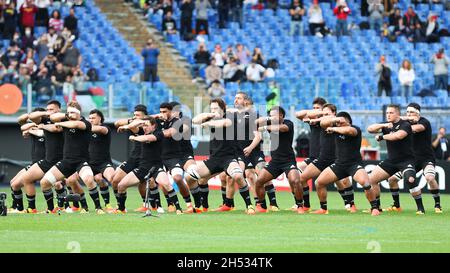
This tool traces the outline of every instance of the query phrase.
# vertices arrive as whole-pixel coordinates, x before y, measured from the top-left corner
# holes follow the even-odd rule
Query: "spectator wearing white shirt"
[[[216,59],[212,58],[211,61],[210,65],[205,69],[206,82],[208,86],[212,84],[212,82],[216,81],[217,80],[223,83],[222,76],[222,69],[216,65]]]
[[[253,82],[258,82],[263,80],[264,78],[264,74],[263,74],[266,70],[264,67],[254,62],[250,62],[252,63],[247,67],[246,72],[247,80]]]
[[[217,66],[221,68],[223,68],[224,67],[226,58],[227,58],[225,53],[224,53],[220,44],[216,44],[214,50],[215,51],[211,54],[212,56],[213,59],[214,57]]]
[[[415,73],[411,63],[409,60],[404,60],[402,63],[402,67],[400,68],[398,76],[401,86],[401,96],[412,97],[413,95],[413,88],[415,77]]]
[[[308,12],[309,22],[309,30],[311,35],[316,35],[320,37],[322,37],[326,34],[325,23],[323,16],[323,13],[321,8],[319,5],[318,0],[314,0],[312,5],[309,7]]]

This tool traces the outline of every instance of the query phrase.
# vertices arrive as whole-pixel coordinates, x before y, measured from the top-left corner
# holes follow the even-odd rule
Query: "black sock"
[[[183,196],[183,200],[184,198],[185,203],[191,203],[192,202],[191,199],[190,195],[186,195],[188,196]]]
[[[204,184],[206,185],[199,185],[201,196],[201,200],[203,208],[209,208],[208,197],[209,193],[209,189],[208,184]]]
[[[326,210],[327,210],[327,202],[320,202],[320,205],[321,209]]]
[[[165,198],[168,206],[173,205],[171,201],[171,199],[170,199],[168,194],[165,194]]]
[[[127,198],[127,194],[126,192],[124,193],[118,193],[117,197],[118,201],[118,209],[122,211],[126,210],[125,209],[125,203]]]
[[[20,211],[22,211],[24,209],[23,202],[23,197],[22,190],[19,189],[18,191],[13,191],[13,197],[16,204],[16,206],[15,208]]]
[[[264,198],[263,200],[259,200],[258,203],[263,209],[267,209],[267,206],[266,201]]]
[[[83,193],[81,194],[80,195],[80,203],[81,207],[87,211],[88,211],[88,207],[86,198],[84,193]]]
[[[53,211],[54,207],[54,203],[53,200],[54,196],[53,191],[54,190],[50,189],[46,191],[43,191],[44,197],[47,203],[47,208],[49,211]]]
[[[246,205],[246,207],[247,207],[251,205],[252,205],[250,196],[249,189],[248,185],[245,185],[245,186],[239,189],[239,191],[242,197],[243,198]]]
[[[310,198],[309,191],[310,189],[308,185],[307,187],[303,187],[303,193],[304,203],[304,207],[309,208],[310,208]]]
[[[297,206],[297,208],[303,207],[303,199],[296,199],[295,202]]]
[[[156,201],[159,197],[159,192],[158,187],[154,187],[149,189],[149,198],[150,204],[152,208],[157,208]]]
[[[172,190],[168,192],[168,194],[170,201],[176,208],[176,209],[181,211],[182,210],[180,205],[179,202],[177,195],[174,189],[172,189]]]
[[[230,198],[225,197],[224,205],[228,206],[229,207],[233,207],[232,203],[233,201],[233,199],[228,199]]]
[[[100,198],[99,193],[97,187],[93,187],[95,188],[89,190],[89,193],[94,203],[96,209],[101,209]]]
[[[28,203],[28,208],[32,209],[36,209],[35,200],[35,195],[33,196],[26,195]]]
[[[12,209],[16,209],[17,208],[17,204],[14,196],[14,191],[11,186],[11,195],[12,203],[11,207]]]
[[[347,198],[345,194],[345,190],[338,190],[339,193],[344,201],[344,204],[347,205],[348,203]]]
[[[109,204],[110,202],[110,198],[109,187],[107,184],[106,187],[100,187],[100,193],[105,203],[105,206]]]
[[[379,195],[375,197],[377,198],[375,199],[377,206],[378,209],[381,209],[381,205],[380,196]]]
[[[226,202],[225,202],[227,198],[226,195],[226,187],[221,187],[221,192],[223,203],[224,204],[226,204]]]
[[[400,208],[399,190],[400,189],[390,189],[390,190],[394,203],[393,205],[398,208]]]
[[[430,191],[435,202],[435,208],[441,208],[440,201],[439,189],[434,189],[436,190],[430,190]]]
[[[145,203],[145,195],[141,195],[142,203]]]
[[[371,208],[371,210],[376,209],[378,209],[377,204],[377,202],[378,201],[374,200],[370,202]]]
[[[230,201],[231,207],[235,207],[234,198],[231,198]]]
[[[294,199],[294,204],[296,199],[295,198],[295,193],[293,191],[291,192]]]
[[[57,199],[57,205],[59,208],[63,208],[65,203],[65,199],[67,194],[65,186],[63,186],[63,188],[55,190],[56,191]]]
[[[76,202],[73,202],[73,206],[76,208],[79,208],[80,206],[79,202],[78,201],[74,201]],[[69,191],[69,194],[73,194],[73,191],[71,187],[69,186],[67,186],[67,190]]]
[[[195,188],[190,190],[191,193],[193,197],[195,206],[197,208],[201,207],[202,204],[201,199],[202,199],[201,197],[200,188],[198,187]]]
[[[422,198],[421,193],[420,195],[414,196],[415,201],[417,206],[417,208],[419,211],[423,211],[423,212],[425,211],[424,208],[422,200]]]
[[[275,188],[273,184],[272,184],[265,186],[265,189],[271,206],[275,206],[278,207],[276,199],[276,192]]]
[[[353,186],[351,186],[349,187],[344,189],[346,198],[347,200],[347,204],[351,205],[352,207],[354,204],[354,193]]]

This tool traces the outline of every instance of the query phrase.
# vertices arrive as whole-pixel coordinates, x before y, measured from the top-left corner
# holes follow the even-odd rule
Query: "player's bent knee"
[[[41,181],[41,187],[44,183],[44,185],[48,183],[49,183],[51,187],[52,186],[57,182],[57,180],[53,173],[49,172],[47,172],[44,176],[42,180]]]

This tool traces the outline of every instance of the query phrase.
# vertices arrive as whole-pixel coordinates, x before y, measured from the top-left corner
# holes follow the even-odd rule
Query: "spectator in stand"
[[[426,42],[425,30],[422,27],[421,23],[417,23],[415,27],[411,27],[411,31],[412,35],[410,35],[408,39],[410,42],[417,43]]]
[[[208,86],[212,84],[211,83],[217,80],[218,81],[223,82],[222,75],[222,69],[218,66],[216,64],[216,59],[212,58],[211,61],[210,65],[205,69],[206,81],[206,82]]]
[[[302,37],[304,33],[303,27],[303,23],[302,18],[305,13],[305,10],[303,5],[303,1],[299,0],[293,0],[290,7],[289,12],[291,17],[290,30],[290,35],[293,36],[297,33],[297,30]]]
[[[160,53],[160,51],[157,47],[155,43],[151,39],[147,41],[146,46],[142,50],[141,54],[144,59],[144,81],[156,82],[157,80],[157,75],[158,57]]]
[[[208,94],[212,99],[217,98],[219,98],[225,95],[225,90],[220,81],[218,80],[216,80],[212,82],[211,87],[208,88]]]
[[[54,10],[52,13],[51,17],[49,20],[49,26],[50,28],[54,28],[57,33],[58,31],[58,33],[62,31],[64,24],[63,20],[61,19],[61,15],[59,11],[58,10]]]
[[[170,11],[168,11],[164,18],[164,19],[162,22],[162,30],[164,35],[173,35],[177,34],[177,30],[176,23],[175,19],[172,16],[172,12]]]
[[[26,55],[24,56],[20,62],[20,64],[24,64],[26,65],[29,61],[33,61],[34,57],[34,50],[32,48],[28,48],[26,51]]]
[[[35,0],[36,8],[37,6],[36,22],[36,26],[46,27],[48,26],[49,18],[49,12],[48,8],[50,7],[51,3],[51,1],[49,0]]]
[[[80,66],[82,61],[82,57],[79,50],[73,46],[73,40],[68,40],[70,41],[67,41],[63,48],[61,50],[62,58],[63,56],[62,62],[65,68],[66,73],[67,72],[72,70],[72,69]]]
[[[23,51],[19,48],[19,45],[15,42],[11,42],[9,47],[4,55],[5,58],[6,56],[6,60],[4,61],[2,60],[5,66],[8,67],[13,62],[17,62],[17,63],[21,60],[23,55]]]
[[[401,88],[401,96],[407,97],[408,98],[412,97],[414,93],[413,90],[414,83],[415,77],[415,73],[411,63],[409,60],[405,60],[402,62],[402,66],[399,71],[398,76],[400,82]]]
[[[56,58],[53,54],[49,54],[48,56],[44,58],[40,65],[40,69],[42,69],[44,66],[49,74],[50,75],[51,75],[56,71],[56,67],[58,63]]]
[[[252,62],[256,63],[262,66],[264,66],[265,59],[260,48],[261,47],[255,47],[252,56]]]
[[[219,0],[218,3],[218,8],[217,6],[218,12],[219,21],[218,24],[219,28],[225,28],[229,18],[228,17],[230,10],[230,1],[228,0]]]
[[[276,15],[276,11],[278,7],[278,0],[266,0],[266,7],[267,9],[271,9],[273,10],[273,14]]]
[[[370,4],[369,3],[369,8],[368,10],[370,15],[369,16],[370,27],[378,33],[380,31],[383,21],[383,17],[384,7],[381,2],[381,0],[372,0]]]
[[[226,63],[229,63],[231,58],[237,59],[237,56],[236,56],[232,45],[229,45],[226,50],[225,52],[226,58]]]
[[[428,19],[424,29],[425,29],[425,36],[426,42],[431,43],[437,43],[440,41],[439,30],[439,25],[437,21],[438,16],[433,14],[428,15]]]
[[[397,37],[403,35],[405,35],[407,38],[411,36],[411,32],[404,24],[403,18],[399,18],[398,21],[397,25],[394,27],[393,34]]]
[[[19,74],[18,81],[18,86],[21,90],[24,95],[28,94],[27,93],[27,87],[31,82],[31,78],[29,70],[27,65],[25,64],[20,64]]]
[[[404,25],[408,28],[413,29],[415,28],[417,24],[421,24],[421,22],[418,16],[415,12],[413,8],[410,6],[407,11],[404,15],[403,20]]]
[[[208,24],[208,9],[212,7],[211,6],[210,2],[207,0],[196,0],[195,6],[196,12],[196,34],[198,35],[202,31],[204,31],[206,35],[209,35]]]
[[[198,76],[199,78],[199,71],[204,68],[209,64],[211,57],[211,55],[207,49],[204,43],[200,43],[197,51],[194,55],[195,65],[194,63],[191,67],[191,72],[194,79],[195,80]]]
[[[226,55],[222,50],[222,48],[220,44],[216,44],[214,50],[214,51],[211,55],[213,59],[215,59],[216,62],[215,63],[218,67],[223,68],[224,64],[225,66]]]
[[[162,10],[162,18],[164,19],[168,12],[171,12],[173,15],[173,1],[171,0],[163,0],[163,2],[160,9]]]
[[[69,11],[69,15],[64,18],[64,28],[67,28],[77,39],[78,37],[78,20],[76,16],[75,15],[75,10],[72,6]]]
[[[444,127],[440,127],[437,135],[435,139],[432,143],[432,145],[434,149],[436,159],[450,161],[450,141],[446,136],[446,130]]]
[[[251,54],[249,50],[241,44],[237,44],[236,47],[236,52],[235,54],[238,59],[240,65],[244,68],[250,63],[251,58]]]
[[[86,82],[86,78],[81,69],[77,68],[74,72],[72,80],[74,89],[76,91],[80,91],[87,90],[85,82]]]
[[[395,8],[394,12],[391,14],[390,14],[388,19],[389,21],[389,29],[390,33],[393,33],[395,29],[399,24],[399,19],[401,19],[402,18],[401,11],[399,8]]]
[[[361,0],[361,16],[366,17],[370,16],[369,15],[368,9],[369,5],[369,0]]]
[[[45,57],[49,54],[48,39],[47,35],[45,32],[39,39],[34,42],[35,49],[37,54],[37,59],[39,65]]]
[[[19,16],[15,7],[15,4],[12,0],[5,10],[3,10],[4,25],[3,34],[3,38],[6,39],[12,39],[13,36],[16,30],[18,22],[18,18]]]
[[[229,62],[224,66],[223,72],[223,76],[225,83],[230,82],[240,82],[243,78],[245,76],[243,72],[239,67],[237,63],[235,58],[230,58]]]
[[[63,89],[64,81],[65,83],[67,73],[64,71],[63,64],[61,63],[57,63],[56,68],[56,70],[51,74],[49,73],[53,88],[57,93],[62,93]]]
[[[349,35],[347,23],[347,20],[348,16],[351,12],[345,0],[338,0],[336,6],[333,11],[334,15],[337,17],[336,28],[336,36],[338,37],[342,35]]]
[[[378,95],[379,97],[383,95],[383,91],[385,91],[385,95],[389,97],[392,95],[391,71],[391,70],[389,66],[386,61],[386,58],[383,54],[380,58],[380,63],[376,64],[375,71],[377,76],[379,77],[378,82]]]
[[[316,35],[320,37],[321,37],[325,36],[328,32],[326,28],[325,23],[323,16],[322,10],[319,4],[319,0],[313,0],[313,4],[309,7],[308,11],[309,23],[309,30],[311,35]]]
[[[34,46],[35,37],[34,37],[30,28],[28,26],[25,30],[25,34],[26,35],[22,36],[21,43],[21,49],[25,51],[25,50],[29,48],[33,48]]]
[[[51,97],[53,96],[52,82],[51,81],[47,68],[43,67],[39,71],[35,80],[35,82],[31,85],[33,85],[33,89],[37,92],[37,97],[44,95]]]
[[[71,100],[74,99],[75,91],[75,90],[73,82],[73,77],[72,73],[68,73],[63,84],[62,92],[66,101],[66,102]]]
[[[17,61],[13,61],[9,64],[8,68],[3,76],[3,83],[9,83],[17,85],[19,78],[19,74],[16,68],[18,63]]]
[[[244,0],[230,0],[230,8],[232,21],[240,23],[239,24],[239,26],[242,30],[244,22],[243,19],[243,14]]]
[[[48,44],[49,48],[55,49],[54,48],[56,43],[59,35],[56,32],[54,28],[49,28],[47,37],[48,39]]]
[[[265,77],[264,73],[266,71],[264,67],[252,61],[246,70],[246,74],[247,80],[254,83],[262,81]]]
[[[60,10],[62,5],[62,2],[64,1],[60,0],[53,0],[52,3],[52,7],[55,9]]]
[[[431,59],[430,61],[434,66],[434,89],[437,90],[444,90],[448,91],[448,74],[449,70],[448,70],[450,62],[448,57],[446,56],[444,52],[444,48],[441,48],[438,53],[434,54]]]
[[[192,32],[192,22],[193,12],[195,8],[195,6],[192,0],[183,0],[180,8],[181,12],[180,33],[180,37],[185,40],[186,40],[186,35],[187,33],[191,34]]]
[[[35,16],[37,12],[37,7],[34,5],[33,0],[27,0],[21,5],[20,10],[21,18],[21,22],[20,26],[21,34],[24,35],[25,29],[26,27],[30,27],[32,31],[34,30],[35,22]]]

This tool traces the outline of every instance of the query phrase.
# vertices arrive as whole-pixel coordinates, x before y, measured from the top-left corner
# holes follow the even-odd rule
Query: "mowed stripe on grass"
[[[142,213],[129,212],[125,215],[97,215],[92,211],[93,205],[89,199],[91,213],[84,215],[78,213],[55,215],[10,215],[0,218],[0,252],[70,252],[74,244],[79,246],[80,252],[265,252],[371,252],[374,245],[382,252],[450,252],[450,217],[446,210],[446,204],[450,204],[450,196],[442,194],[441,199],[445,212],[439,215],[434,213],[432,196],[428,194],[423,195],[427,214],[422,216],[415,215],[415,203],[408,194],[401,194],[402,205],[405,210],[401,213],[384,213],[378,217],[373,217],[360,211],[369,206],[362,193],[356,193],[356,204],[360,210],[355,214],[350,214],[343,209],[343,201],[337,192],[329,192],[330,215],[300,215],[286,210],[264,214],[245,215],[243,201],[239,195],[235,195],[236,211],[223,213],[215,212],[189,215],[162,214],[159,218],[150,217],[142,218]],[[289,208],[293,203],[292,194],[280,191],[277,195],[279,204],[282,209]],[[135,189],[130,189],[127,200],[128,210],[131,211],[140,204],[141,200]],[[210,191],[211,208],[217,207],[221,202],[220,191]],[[382,202],[386,207],[391,201],[390,193],[383,193]],[[318,209],[318,202],[315,191],[311,195],[313,209]],[[46,206],[42,197],[38,195],[38,209],[42,209]]]

